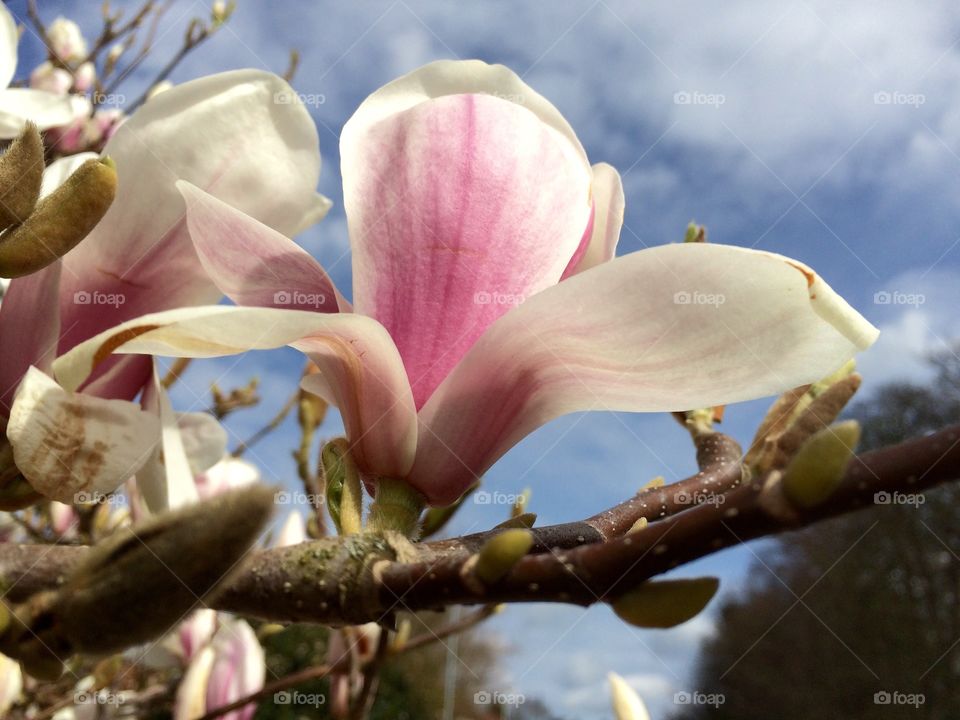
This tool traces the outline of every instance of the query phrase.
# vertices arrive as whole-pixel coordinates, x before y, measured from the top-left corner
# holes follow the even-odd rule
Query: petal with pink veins
[[[320,312],[336,312],[346,305],[323,268],[308,253],[287,237],[184,180],[176,183],[186,203],[187,224],[196,250],[204,269],[222,293],[239,305],[267,307],[282,307]]]
[[[58,260],[37,272],[11,281],[0,304],[0,363],[0,419],[7,417],[18,385],[29,367],[35,366],[44,372],[49,372],[56,353],[60,330],[58,294],[62,263]]]
[[[222,296],[198,262],[184,219],[184,202],[174,183],[179,179],[186,180],[284,234],[292,235],[323,215],[330,203],[315,192],[321,166],[316,128],[308,112],[300,103],[276,103],[276,94],[290,91],[288,84],[275,75],[255,70],[242,70],[210,76],[176,86],[142,106],[118,128],[103,151],[115,160],[119,178],[117,197],[104,218],[83,242],[66,255],[60,302],[65,333],[60,344],[61,353],[101,331],[142,314],[180,306],[215,302]],[[95,313],[73,301],[76,292],[122,297],[122,303],[101,303]],[[128,372],[137,375],[134,382],[117,381],[124,390],[145,385],[149,378],[149,365],[134,362]]]
[[[575,276],[534,297],[492,325],[421,410],[418,454],[408,480],[435,504],[451,503],[507,450],[532,431],[562,414],[584,410],[671,411],[726,404],[769,395],[824,377],[874,341],[879,333],[811,270],[797,262],[775,254],[713,244],[676,244],[656,247],[616,259]]]
[[[520,301],[558,282],[581,242],[591,216],[590,188],[591,170],[579,144],[558,112],[505,68],[474,62],[432,64],[386,86],[366,100],[346,125],[340,140],[345,205],[353,255],[354,303],[357,312],[374,317],[388,329],[403,358],[419,408],[444,377],[490,324]]]
[[[366,473],[396,477],[404,476],[412,464],[417,432],[416,412],[400,356],[386,330],[373,319],[350,313],[328,314],[294,310],[221,306],[176,309],[137,318],[104,332],[74,348],[54,361],[54,372],[61,383],[70,390],[80,386],[93,371],[114,352],[183,357],[214,357],[237,354],[254,349],[271,349],[290,344],[308,355],[318,366],[339,409],[358,464]]]
[[[593,174],[592,192],[595,212],[592,225],[582,241],[582,251],[574,257],[564,274],[564,278],[586,270],[613,259],[619,240],[624,217],[625,199],[621,178],[617,170],[607,163],[599,163],[592,166]]]

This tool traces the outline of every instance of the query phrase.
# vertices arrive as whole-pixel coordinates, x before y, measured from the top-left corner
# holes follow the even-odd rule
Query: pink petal
[[[57,301],[62,262],[58,261],[37,272],[11,281],[0,305],[0,409],[0,420],[8,416],[14,392],[30,365],[49,373],[60,333],[60,315]]]
[[[419,408],[456,363],[492,322],[524,299],[557,282],[578,247],[590,217],[590,171],[579,143],[557,127],[563,120],[550,105],[529,90],[530,106],[492,95],[500,88],[527,87],[505,69],[474,63],[442,63],[441,71],[432,65],[381,89],[365,102],[347,124],[341,138],[342,170],[354,265],[354,298],[357,312],[374,317],[387,328],[399,348]]]
[[[595,213],[589,232],[584,234],[582,252],[574,257],[564,274],[564,278],[568,277],[610,260],[614,257],[623,222],[625,203],[624,193],[621,178],[615,168],[605,163],[599,163],[592,166],[593,174],[592,190]]]
[[[874,341],[878,332],[808,268],[783,256],[721,245],[677,244],[661,246],[618,258],[548,289],[501,319],[486,332],[421,410],[418,451],[409,481],[436,504],[449,503],[520,439],[550,420],[566,413],[586,410],[667,411],[726,404],[772,394],[824,377]]]
[[[185,181],[178,181],[177,186],[186,202],[188,227],[203,268],[222,293],[239,305],[288,308],[328,312],[338,312],[338,293],[323,268],[305,251],[287,237]]]

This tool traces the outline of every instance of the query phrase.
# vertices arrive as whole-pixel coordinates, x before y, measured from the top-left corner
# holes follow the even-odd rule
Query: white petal
[[[656,247],[618,258],[572,277],[526,301],[491,326],[420,411],[420,443],[410,481],[434,502],[452,502],[503,453],[539,426],[565,413],[595,409],[639,412],[683,410],[720,405],[774,394],[824,377],[871,344],[879,333],[810,269],[784,256],[721,245],[683,243]]]
[[[28,120],[33,122],[42,130],[69,124],[74,118],[74,108],[68,96],[57,95],[49,92],[27,88],[10,88],[0,91],[0,139],[8,139],[16,137]]]
[[[60,158],[49,165],[44,171],[40,197],[44,197],[48,195],[65,182],[70,175],[89,159],[94,159],[100,157],[96,153],[84,152]]]
[[[113,491],[147,462],[160,438],[160,427],[156,417],[125,401],[101,399],[64,390],[51,378],[35,368],[30,368],[20,385],[11,411],[7,434],[13,448],[15,464],[34,488],[46,497],[66,503],[83,502],[82,493],[93,497]]]
[[[616,720],[651,720],[648,712],[640,697],[633,689],[621,676],[611,672],[607,675],[611,688],[612,704]]]
[[[8,87],[14,76],[17,64],[17,48],[19,35],[16,22],[4,3],[0,3],[0,91]]]

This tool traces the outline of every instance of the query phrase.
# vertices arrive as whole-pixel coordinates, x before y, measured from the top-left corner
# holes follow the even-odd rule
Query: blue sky
[[[955,306],[960,267],[960,7],[940,0],[923,3],[790,1],[729,3],[606,0],[445,2],[241,2],[230,24],[174,73],[173,82],[242,66],[284,71],[289,47],[299,49],[303,58],[294,85],[298,91],[324,97],[311,111],[318,125],[324,161],[320,190],[336,202],[329,218],[297,239],[326,265],[338,286],[350,295],[349,251],[338,174],[338,131],[362,99],[381,84],[434,58],[476,58],[508,64],[566,114],[593,161],[610,161],[624,176],[628,208],[619,254],[679,239],[691,217],[707,225],[711,240],[782,252],[812,265],[885,334],[861,360],[866,392],[891,378],[923,378],[922,355],[960,333]],[[654,717],[666,717],[676,690],[692,690],[689,677],[698,642],[713,628],[709,613],[673,631],[643,632],[625,627],[603,606],[588,610],[540,605],[512,608],[489,625],[504,647],[504,671],[495,688],[539,697],[560,714],[589,720],[609,716],[605,673],[612,669],[627,677],[648,699]],[[558,419],[520,444],[488,473],[485,489],[513,493],[529,487],[542,524],[583,517],[623,499],[655,475],[682,478],[695,468],[687,437],[667,416],[598,413]],[[265,413],[278,408],[295,386],[300,360],[293,351],[195,365],[175,398],[181,408],[198,405],[212,379],[228,387],[256,374],[262,379]],[[680,574],[719,574],[725,592],[737,592],[756,545],[726,552],[682,569]],[[293,481],[291,422],[254,453],[269,479]],[[209,3],[180,0],[171,9],[153,68],[175,47],[190,16],[209,14]],[[99,2],[41,2],[47,20],[62,12],[95,34]],[[746,443],[767,401],[729,407],[725,428]],[[486,527],[506,516],[507,507],[469,504],[455,522],[457,532]],[[236,438],[246,436],[258,426],[249,412],[229,424]],[[883,304],[883,292],[923,296],[917,304]],[[38,58],[38,42],[27,33],[23,51]],[[126,88],[132,98],[140,93],[136,80]],[[10,9],[22,17],[23,2],[13,2]],[[472,671],[451,659],[460,674]]]

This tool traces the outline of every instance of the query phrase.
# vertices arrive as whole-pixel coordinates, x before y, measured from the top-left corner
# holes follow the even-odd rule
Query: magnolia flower
[[[32,88],[60,95],[65,95],[73,85],[74,79],[70,72],[60,67],[56,67],[48,60],[39,65],[31,72],[29,81]]]
[[[173,720],[192,720],[208,712],[259,690],[263,685],[266,668],[264,654],[254,632],[245,621],[237,619],[226,619],[221,616],[221,625],[214,636],[212,642],[195,655],[177,691]],[[256,709],[255,703],[221,716],[227,720],[250,720]]]
[[[306,525],[302,514],[296,510],[292,510],[288,515],[276,537],[273,542],[273,547],[286,547],[299,544],[307,540]]]
[[[285,236],[188,182],[177,183],[186,200],[188,225],[202,266],[220,289],[238,305],[178,309],[134,319],[81,344],[55,362],[52,371],[65,388],[76,388],[101,367],[109,352],[211,357],[289,344],[307,354],[321,371],[302,380],[302,386],[340,408],[354,460],[369,481],[400,479],[437,506],[453,502],[503,454],[533,430],[564,413],[596,409],[657,412],[721,405],[776,393],[824,377],[874,341],[878,332],[808,267],[781,255],[728,246],[698,243],[663,245],[615,258],[624,200],[618,174],[608,165],[591,166],[572,128],[554,107],[504,67],[469,61],[433,63],[389,84],[368,97],[342,130],[341,153],[344,196],[353,256],[354,312],[316,261]]]
[[[78,25],[73,21],[61,16],[56,18],[47,29],[47,37],[50,43],[50,50],[62,63],[72,63],[84,59],[88,53],[87,44]]]
[[[78,492],[109,493],[139,470],[149,477],[144,494],[150,507],[168,507],[170,491],[157,476],[175,468],[187,485],[177,492],[181,502],[192,498],[193,472],[200,472],[224,455],[222,450],[201,468],[173,457],[166,448],[177,444],[177,417],[170,411],[160,419],[165,402],[159,391],[154,395],[152,359],[140,357],[100,363],[96,376],[66,391],[50,377],[53,358],[111,326],[145,312],[216,301],[222,296],[198,262],[184,219],[184,203],[174,184],[182,178],[245,210],[279,232],[295,234],[323,217],[330,203],[315,192],[321,166],[317,134],[307,110],[298,104],[273,103],[274,97],[290,90],[279,77],[259,71],[236,71],[185,83],[146,103],[120,127],[104,149],[115,161],[120,182],[116,200],[98,226],[73,250],[43,271],[12,281],[0,309],[0,428],[9,414],[6,430],[18,468],[37,491],[48,497],[70,503]],[[58,161],[47,170],[44,191],[54,188],[90,155],[78,155]],[[146,388],[145,410],[130,401]],[[20,407],[10,407],[16,392]],[[157,445],[163,439],[162,457]]]
[[[642,700],[625,679],[612,671],[607,677],[611,687],[611,695],[614,714],[616,720],[651,720],[648,712]]]
[[[23,678],[19,663],[0,653],[0,716],[6,716],[7,711],[19,700],[23,686]]]
[[[260,473],[258,468],[251,463],[240,458],[225,456],[195,478],[200,499],[208,499],[231,489],[260,481]]]
[[[28,88],[8,88],[15,74],[17,63],[17,47],[19,36],[16,22],[5,4],[0,3],[0,139],[11,139],[19,134],[27,120],[32,120],[41,130],[69,123],[72,118],[72,111],[69,99],[61,93],[44,89]]]

